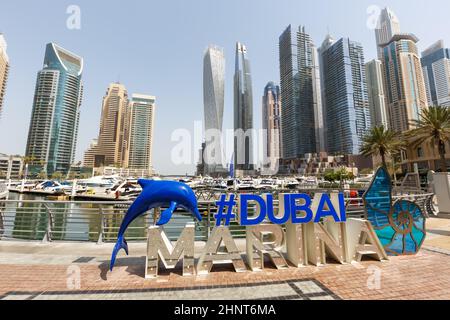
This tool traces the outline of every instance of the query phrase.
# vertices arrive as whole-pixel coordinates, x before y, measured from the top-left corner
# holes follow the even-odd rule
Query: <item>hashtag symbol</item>
[[[218,228],[221,224],[222,220],[224,220],[224,226],[229,226],[231,221],[231,220],[235,218],[235,216],[233,213],[233,208],[236,204],[235,199],[235,195],[231,193],[229,200],[227,200],[227,195],[223,195],[222,194],[220,200],[215,204],[218,206],[218,210],[215,216],[216,221],[216,225]],[[225,213],[223,212],[226,211]]]

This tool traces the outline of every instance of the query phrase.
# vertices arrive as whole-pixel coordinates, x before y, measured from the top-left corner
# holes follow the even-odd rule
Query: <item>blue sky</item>
[[[121,1],[42,0],[36,1],[2,0],[0,15],[0,32],[4,32],[8,45],[11,67],[3,114],[0,123],[0,153],[24,154],[32,105],[36,75],[42,66],[45,44],[53,41],[85,58],[84,91],[76,158],[81,160],[83,152],[97,135],[103,96],[110,82],[119,81],[125,84],[129,92],[156,95],[157,103],[154,154],[153,159],[156,170],[164,174],[182,174],[194,171],[194,165],[175,166],[170,161],[170,152],[175,143],[170,140],[171,133],[178,128],[193,129],[193,123],[203,119],[202,67],[204,51],[208,44],[216,44],[226,49],[226,91],[224,128],[232,128],[234,54],[235,42],[240,41],[246,44],[252,67],[255,117],[255,127],[261,127],[261,97],[267,81],[279,82],[278,59],[278,37],[288,24],[304,24],[316,45],[320,45],[328,30],[337,38],[346,36],[363,44],[367,61],[376,56],[374,32],[366,26],[370,15],[366,10],[372,5],[391,7],[400,19],[402,31],[415,33],[421,40],[418,47],[422,50],[441,38],[450,46],[449,21],[450,3],[446,0],[413,1],[319,0],[312,1],[290,0],[176,0],[154,1],[133,0]],[[66,26],[67,15],[66,10],[69,5],[78,5],[81,10],[81,30],[69,30]]]

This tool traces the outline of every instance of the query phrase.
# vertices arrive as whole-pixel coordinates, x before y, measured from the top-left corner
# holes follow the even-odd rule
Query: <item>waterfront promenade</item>
[[[277,270],[270,266],[262,272],[235,273],[230,266],[215,267],[210,275],[204,276],[181,277],[181,268],[171,272],[163,272],[158,279],[150,280],[144,278],[145,253],[146,243],[130,243],[130,256],[126,257],[121,253],[113,273],[108,272],[110,255],[113,244],[77,243],[54,242],[45,244],[38,242],[0,241],[0,299],[219,299],[396,299],[450,299],[450,218],[432,218],[427,220],[428,235],[423,248],[417,256],[391,257],[389,262],[379,262],[368,260],[357,263],[340,265],[332,263],[319,267],[310,266],[299,268],[292,267],[287,270]],[[196,245],[200,248],[203,244],[199,241]],[[244,242],[238,242],[243,250]]]

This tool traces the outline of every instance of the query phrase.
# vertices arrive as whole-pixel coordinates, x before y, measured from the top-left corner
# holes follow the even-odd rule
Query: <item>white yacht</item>
[[[260,180],[256,186],[256,189],[261,190],[274,190],[278,189],[278,182],[274,179],[266,178],[264,178]]]
[[[211,187],[213,185],[214,181],[215,180],[211,177],[207,176],[203,178],[201,184],[206,187]]]
[[[305,185],[309,187],[317,187],[318,185],[318,181],[317,177],[306,177],[305,181]]]
[[[111,189],[107,189],[106,192],[107,194],[114,193],[114,194],[118,193],[119,196],[138,195],[142,192],[142,187],[138,184],[137,180],[129,180],[122,182],[118,183]]]
[[[237,190],[242,191],[251,191],[256,189],[256,185],[255,181],[251,178],[244,178],[239,182],[237,186]]]
[[[212,184],[212,188],[215,189],[222,190],[226,190],[228,187],[227,181],[226,181],[223,179],[215,179]]]
[[[77,184],[82,187],[85,187],[88,194],[105,194],[109,193],[112,188],[122,180],[117,176],[96,176],[89,179],[81,180],[78,181]]]
[[[283,183],[283,187],[287,189],[295,189],[300,185],[299,181],[293,178],[286,178]]]
[[[59,193],[63,194],[67,192],[70,192],[72,188],[70,185],[64,185],[58,182],[59,181],[50,180],[46,180],[36,185],[32,191],[38,191],[53,193]]]

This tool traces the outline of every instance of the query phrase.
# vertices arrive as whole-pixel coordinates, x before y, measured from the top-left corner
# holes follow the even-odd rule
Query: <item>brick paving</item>
[[[144,265],[118,266],[112,274],[108,272],[106,263],[98,265],[86,264],[60,265],[0,265],[0,294],[6,298],[12,294],[24,298],[42,295],[43,293],[66,294],[71,293],[81,299],[100,298],[114,298],[106,296],[116,290],[138,290],[154,289],[195,288],[200,290],[217,286],[227,286],[248,285],[271,282],[299,281],[303,279],[313,279],[341,299],[450,299],[450,254],[423,250],[416,256],[394,257],[388,262],[366,261],[344,265],[330,264],[319,267],[310,266],[285,270],[266,269],[261,272],[234,273],[228,266],[218,267],[208,276],[181,277],[181,270],[161,275],[158,279],[149,280],[144,278]],[[176,298],[182,299],[196,297],[184,289]],[[70,276],[78,267],[80,272],[80,283],[77,287],[77,280]],[[232,296],[237,299],[250,299],[254,296]],[[378,284],[375,278],[377,274],[382,275]],[[102,291],[103,296],[98,296],[94,291]],[[306,289],[305,293],[314,293]],[[135,299],[138,295],[129,297]]]
[[[421,251],[415,256],[392,257],[386,262],[367,260],[360,263],[342,264],[332,263],[318,267],[311,266],[278,270],[271,266],[260,272],[235,273],[229,265],[214,267],[213,272],[206,276],[181,277],[181,269],[163,272],[157,279],[144,279],[144,270],[145,260],[142,254],[145,248],[143,244],[134,244],[132,248],[137,256],[119,258],[117,266],[112,273],[108,271],[110,246],[96,246],[89,244],[65,244],[57,243],[44,246],[39,244],[21,243],[7,243],[0,241],[0,299],[177,299],[220,299],[221,289],[227,299],[295,299],[450,299],[450,251],[447,247],[449,237],[441,232],[431,234]],[[448,221],[441,227],[434,221],[433,229],[445,231],[448,227]],[[51,252],[58,252],[50,261],[45,258],[51,256]],[[78,249],[84,245],[84,250]]]
[[[234,286],[221,286],[182,288],[178,288],[169,290],[159,289],[133,289],[108,291],[100,290],[85,291],[47,292],[36,293],[30,292],[10,292],[1,299],[6,300],[64,300],[95,299],[113,299],[117,300],[122,299],[145,300],[175,300],[179,299],[192,300],[228,300],[234,296],[239,296],[249,300],[272,300],[276,299],[291,300],[313,300],[318,299],[335,300],[339,298],[317,281],[312,279],[307,279],[303,280],[279,282],[269,282],[254,284],[241,284]]]

